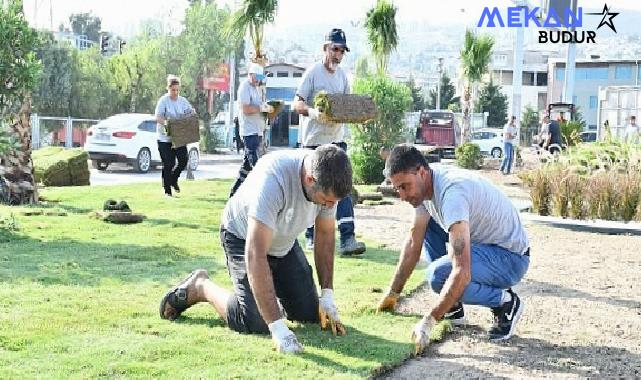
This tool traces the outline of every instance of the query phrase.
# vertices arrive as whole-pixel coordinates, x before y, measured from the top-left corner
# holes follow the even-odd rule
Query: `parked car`
[[[146,173],[153,167],[162,165],[157,145],[156,122],[154,116],[149,114],[139,114],[128,113],[115,115],[101,121],[90,128],[87,133],[87,140],[83,150],[88,152],[93,167],[99,170],[106,170],[111,163],[118,162],[131,164],[137,172]],[[187,145],[188,153],[188,164],[191,170],[197,170],[200,154],[198,142]]]
[[[501,158],[503,153],[503,132],[499,129],[483,128],[472,133],[470,142],[476,144],[480,147],[481,152],[490,155],[494,158]]]
[[[591,142],[596,142],[597,140],[597,132],[595,131],[584,131],[580,133],[581,141],[584,142],[588,143]]]

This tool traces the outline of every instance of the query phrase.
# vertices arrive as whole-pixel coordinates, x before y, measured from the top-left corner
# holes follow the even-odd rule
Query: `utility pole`
[[[573,94],[574,88],[575,70],[576,48],[575,43],[571,42],[568,45],[566,63],[564,82],[563,93],[562,99],[564,103],[573,103]],[[571,0],[572,13],[576,15],[577,7],[577,0]],[[573,33],[575,29],[574,25],[568,29]]]
[[[511,116],[516,116],[518,121],[520,121],[521,104],[522,96],[522,86],[524,47],[524,28],[522,26],[515,29],[515,33],[513,53],[512,97]],[[521,0],[516,0],[515,4],[519,9],[518,18],[519,16],[519,24],[523,26],[525,18],[525,12],[527,12],[527,1]]]
[[[441,109],[440,99],[441,85],[443,69],[443,60],[445,60],[441,57],[439,57],[438,60],[437,72],[438,72],[437,90],[436,97],[436,109],[439,110]]]

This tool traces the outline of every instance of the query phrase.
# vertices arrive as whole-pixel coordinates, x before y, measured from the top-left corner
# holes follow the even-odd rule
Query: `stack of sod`
[[[58,147],[48,147],[33,151],[32,156],[36,181],[48,186],[76,186],[89,185],[88,154],[80,149],[65,149]]]
[[[169,135],[172,139],[172,146],[176,148],[184,146],[190,143],[194,143],[200,141],[199,122],[198,115],[194,114],[180,119],[172,119],[168,120],[168,127]]]
[[[320,121],[326,123],[363,123],[375,119],[378,114],[377,108],[371,97],[366,95],[346,94],[331,94],[321,91],[314,97],[314,106],[322,113]]]

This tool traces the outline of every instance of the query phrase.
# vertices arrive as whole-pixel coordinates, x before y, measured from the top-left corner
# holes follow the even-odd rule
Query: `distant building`
[[[68,41],[71,45],[77,49],[82,50],[88,49],[97,43],[88,39],[86,35],[77,35],[70,31],[66,30],[67,31],[60,31],[54,32],[54,38],[58,41]]]
[[[299,127],[299,118],[297,113],[293,111],[292,104],[299,84],[306,68],[288,63],[275,63],[265,66],[266,80],[266,97],[267,101],[280,100],[284,102],[284,108],[271,124],[270,129],[270,144],[274,146],[287,146],[294,147],[298,141]],[[246,69],[238,73],[241,78],[246,78],[247,74]]]
[[[524,51],[521,82],[521,112],[527,105],[538,111],[542,111],[546,108],[548,101],[548,59],[559,57],[559,53],[551,51],[529,51]],[[510,50],[498,50],[493,53],[491,65],[491,76],[494,83],[501,86],[502,93],[506,95],[508,99],[508,112],[511,112],[513,100],[513,84],[515,80],[513,75],[514,57],[514,53]],[[516,116],[520,119],[520,115]]]
[[[583,117],[589,129],[596,129],[598,124],[597,116],[599,105],[599,87],[633,85],[641,85],[641,64],[640,59],[610,60],[591,59],[576,59],[574,95],[571,103],[579,107]],[[565,74],[565,60],[559,59],[552,59],[548,65],[548,92],[547,103],[561,101]]]

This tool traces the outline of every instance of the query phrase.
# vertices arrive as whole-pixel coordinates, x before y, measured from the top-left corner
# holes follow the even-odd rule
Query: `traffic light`
[[[109,48],[109,36],[107,35],[101,35],[100,40],[100,50],[101,54],[105,54],[108,52]]]
[[[119,54],[122,54],[123,52],[124,45],[126,45],[126,42],[121,40],[119,43]]]

